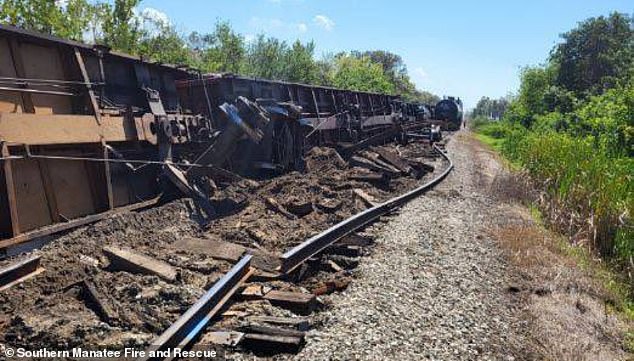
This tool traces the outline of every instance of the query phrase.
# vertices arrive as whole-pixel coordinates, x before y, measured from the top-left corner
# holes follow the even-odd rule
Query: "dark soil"
[[[425,182],[430,173],[421,180],[407,174],[391,180],[388,186],[349,178],[355,175],[368,175],[368,170],[350,166],[332,148],[313,148],[306,157],[308,172],[302,173],[294,172],[264,181],[246,180],[222,186],[213,196],[213,200],[227,208],[226,215],[212,221],[203,228],[195,221],[192,200],[182,199],[144,211],[121,213],[94,224],[80,228],[61,236],[34,253],[41,255],[41,264],[46,270],[39,275],[0,293],[0,342],[13,346],[63,348],[78,346],[121,347],[146,345],[186,311],[214,282],[230,269],[233,263],[215,258],[201,250],[176,247],[175,242],[190,237],[229,242],[278,255],[311,236],[359,212],[367,207],[352,191],[359,188],[378,201],[383,201]],[[132,250],[168,263],[179,271],[176,281],[168,282],[156,276],[116,271],[109,268],[109,260],[102,252],[103,246],[115,246]],[[430,151],[424,144],[414,142],[404,146],[388,145],[382,147],[396,152],[405,159],[423,162],[442,168],[442,161],[430,157]],[[115,316],[111,320],[100,317],[86,301],[81,285],[84,280],[91,282]],[[235,303],[230,310],[237,311],[248,309],[250,314],[285,315],[288,311],[275,308],[265,301]],[[302,287],[284,282],[273,282],[268,285],[274,288],[306,291]],[[25,256],[0,261],[2,268]],[[238,320],[227,317],[222,324],[229,327]],[[287,211],[273,209],[270,199]]]

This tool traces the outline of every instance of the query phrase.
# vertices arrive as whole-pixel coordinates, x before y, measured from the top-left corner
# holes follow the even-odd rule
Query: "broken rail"
[[[442,181],[449,173],[453,168],[453,163],[444,151],[434,145],[434,149],[449,163],[448,167],[439,175],[433,179],[419,187],[400,196],[391,199],[383,203],[359,213],[333,226],[310,238],[282,255],[281,260],[281,265],[278,270],[283,274],[287,274],[291,272],[307,260],[322,251],[335,242],[355,231],[367,225],[378,218],[401,206],[412,199],[424,193]]]

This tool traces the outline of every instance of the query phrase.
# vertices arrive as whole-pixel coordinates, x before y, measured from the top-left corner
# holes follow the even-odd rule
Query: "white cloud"
[[[426,79],[428,76],[427,72],[421,67],[418,67],[414,69],[417,76],[422,79]]]
[[[313,20],[317,25],[321,27],[327,31],[332,31],[335,25],[334,21],[328,17],[324,15],[316,15]]]
[[[304,33],[308,30],[308,26],[304,23],[299,23],[298,25],[297,23],[297,28],[300,33]]]
[[[155,22],[164,26],[168,26],[170,23],[169,17],[163,12],[154,8],[148,7],[143,9],[140,13],[140,14],[142,18],[151,20]]]

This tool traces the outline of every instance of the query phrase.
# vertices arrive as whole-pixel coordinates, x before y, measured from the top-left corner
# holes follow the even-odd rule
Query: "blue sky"
[[[248,39],[262,32],[291,42],[298,38],[303,41],[316,40],[318,58],[324,53],[351,50],[383,49],[402,55],[413,81],[421,89],[428,90],[440,95],[455,95],[463,98],[467,107],[472,107],[482,95],[497,97],[517,91],[520,67],[542,63],[561,34],[588,17],[608,14],[614,10],[631,14],[634,10],[632,0],[575,1],[571,0],[493,1],[421,1],[325,0],[144,0],[139,7],[154,9],[166,14],[179,31],[186,33],[191,31],[212,32],[216,19],[228,20],[234,28]]]

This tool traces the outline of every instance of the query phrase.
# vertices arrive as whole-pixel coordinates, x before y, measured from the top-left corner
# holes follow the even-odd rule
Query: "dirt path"
[[[509,177],[494,155],[462,131],[449,143],[448,150],[456,165],[455,171],[435,190],[413,201],[384,223],[373,228],[377,244],[370,256],[365,258],[355,272],[356,279],[345,293],[330,296],[333,307],[317,316],[324,325],[311,333],[306,348],[293,359],[327,359],[344,360],[359,359],[438,360],[472,359],[518,360],[523,359],[589,359],[613,360],[628,359],[621,345],[623,325],[613,316],[601,312],[601,292],[590,293],[594,286],[576,267],[540,245],[548,239],[532,221],[524,208],[502,200],[493,194],[505,187]]]

